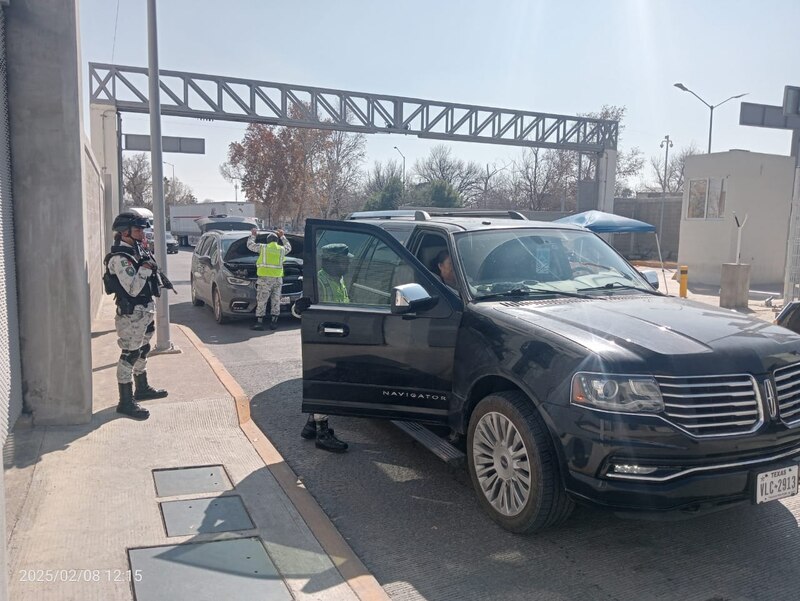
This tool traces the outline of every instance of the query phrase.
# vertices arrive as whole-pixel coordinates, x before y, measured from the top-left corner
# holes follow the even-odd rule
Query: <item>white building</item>
[[[678,260],[679,264],[689,266],[689,282],[719,285],[722,263],[736,263],[737,229],[734,213],[741,223],[747,215],[748,219],[742,233],[741,262],[751,264],[750,279],[751,286],[783,287],[795,158],[787,156],[756,153],[740,150],[691,156],[686,161]]]

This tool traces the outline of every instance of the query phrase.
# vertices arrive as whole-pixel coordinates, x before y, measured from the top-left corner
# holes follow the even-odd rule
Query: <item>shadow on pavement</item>
[[[782,502],[742,507],[682,521],[659,522],[623,519],[600,509],[578,507],[569,521],[559,528],[528,536],[513,535],[497,527],[480,509],[465,470],[453,471],[388,423],[376,420],[330,417],[338,436],[351,445],[348,454],[334,455],[320,451],[299,436],[305,418],[300,412],[302,379],[292,377],[251,397],[251,414],[388,593],[405,599],[522,600],[533,598],[610,600],[615,599],[741,599],[788,600],[797,598],[793,583],[800,568],[800,533],[795,515]],[[800,510],[800,502],[793,498],[790,506]]]
[[[262,331],[251,330],[250,326],[254,323],[254,316],[233,320],[224,324],[216,323],[212,311],[208,306],[198,307],[193,306],[191,302],[183,302],[170,305],[170,322],[189,326],[205,344],[233,344],[256,338],[269,336],[277,332],[289,330],[298,330],[300,326],[300,321],[290,315],[282,315],[279,319],[278,330],[273,331],[268,328]]]

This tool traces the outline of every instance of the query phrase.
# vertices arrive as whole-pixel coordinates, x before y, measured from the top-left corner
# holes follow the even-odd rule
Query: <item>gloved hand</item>
[[[142,267],[150,269],[153,273],[157,273],[157,267],[154,263],[147,261],[143,263],[142,262],[141,267]]]

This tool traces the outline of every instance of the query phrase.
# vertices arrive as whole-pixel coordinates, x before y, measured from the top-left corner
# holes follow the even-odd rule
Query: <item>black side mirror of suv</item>
[[[421,285],[414,283],[395,286],[392,290],[391,307],[392,314],[404,314],[411,313],[432,307],[436,301]]]

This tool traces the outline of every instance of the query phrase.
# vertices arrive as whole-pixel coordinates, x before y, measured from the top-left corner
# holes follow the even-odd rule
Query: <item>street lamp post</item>
[[[715,105],[712,105],[708,103],[693,91],[681,83],[675,83],[674,86],[683,91],[688,92],[695,96],[699,100],[710,109],[709,135],[708,144],[708,153],[711,153],[712,130],[713,126],[713,115],[714,109],[731,100],[740,98],[748,94],[744,93],[732,96]]]
[[[403,160],[402,182],[403,186],[403,198],[405,197],[406,185],[406,175],[405,177],[406,169],[406,159],[404,155],[396,145],[394,148],[401,156]]]
[[[167,271],[165,207],[164,198],[161,118],[157,32],[157,13],[156,0],[147,0],[148,58],[148,78],[152,183],[154,218],[153,228],[157,263],[166,276]],[[167,295],[165,293],[156,299],[156,339],[155,352],[173,352],[174,348],[170,336],[170,315]]]

